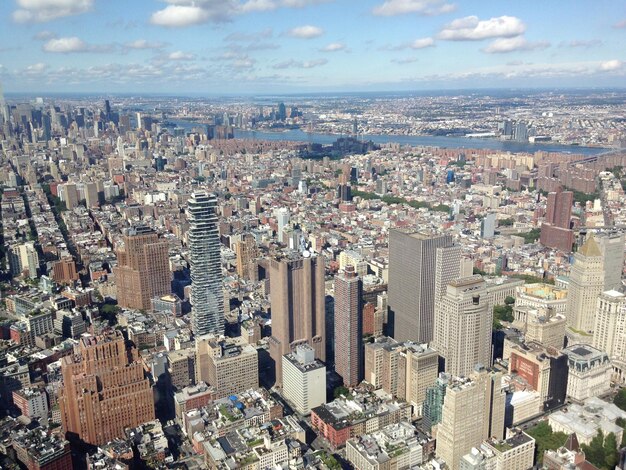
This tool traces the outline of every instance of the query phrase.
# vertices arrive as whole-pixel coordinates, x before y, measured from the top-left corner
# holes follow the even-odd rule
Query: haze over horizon
[[[623,48],[626,36],[626,6],[615,0],[561,4],[533,1],[516,3],[431,0],[369,0],[358,2],[343,0],[141,0],[130,2],[91,0],[8,0],[0,4],[0,80],[6,92],[134,93],[197,94],[256,94],[357,91],[407,91],[486,88],[623,87],[626,70],[626,53]]]

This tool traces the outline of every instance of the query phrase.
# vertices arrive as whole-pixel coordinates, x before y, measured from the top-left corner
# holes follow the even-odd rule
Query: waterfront
[[[433,136],[377,135],[360,135],[358,139],[370,140],[377,144],[396,143],[403,145],[451,148],[489,149],[515,153],[523,152],[532,153],[540,151],[570,153],[585,155],[594,155],[612,150],[607,148],[556,144],[547,142],[537,143],[529,143],[509,141],[503,141],[491,138],[480,138]],[[309,142],[323,144],[331,144],[342,136],[334,134],[307,133],[299,129],[290,130],[279,132],[243,130],[235,129],[235,138],[277,141]],[[196,122],[183,120],[171,120],[173,124],[188,129],[202,125]]]

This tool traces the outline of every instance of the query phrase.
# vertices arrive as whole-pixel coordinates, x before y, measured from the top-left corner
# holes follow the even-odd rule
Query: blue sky
[[[625,86],[626,71],[626,2],[615,0],[521,1],[385,0],[0,0],[0,78],[6,92],[72,92],[253,93],[324,91],[409,90],[490,87],[558,87]]]

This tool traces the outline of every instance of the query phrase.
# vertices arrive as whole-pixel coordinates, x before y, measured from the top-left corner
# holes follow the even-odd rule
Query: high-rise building
[[[85,193],[85,198],[87,207],[90,208],[99,207],[100,203],[99,200],[97,183],[93,182],[89,182],[84,185]]]
[[[611,389],[611,385],[612,365],[607,353],[599,350],[587,344],[577,344],[568,347],[563,350],[568,359],[568,376],[567,393],[568,397],[575,401],[580,403],[591,397],[598,397],[608,393]]]
[[[604,290],[622,290],[622,276],[624,265],[625,233],[601,233],[594,236],[602,252],[604,260]]]
[[[303,344],[296,347],[294,352],[284,355],[282,359],[283,379],[283,394],[288,401],[293,404],[297,412],[303,415],[309,414],[311,409],[326,403],[326,368],[323,363],[315,359],[315,351],[308,344]]]
[[[593,332],[598,296],[604,291],[604,258],[601,250],[593,235],[590,235],[582,246],[574,256],[574,262],[571,269],[568,290],[566,316],[568,326],[578,331]]]
[[[395,229],[389,233],[389,320],[394,338],[399,341],[414,341],[422,343],[430,342],[433,338],[435,301],[437,293],[436,286],[444,286],[458,275],[460,267],[460,257],[455,259],[454,252],[437,252],[437,248],[446,248],[455,249],[451,235],[435,235]]]
[[[335,356],[335,370],[343,379],[344,385],[348,387],[356,386],[362,378],[362,347],[362,307],[361,303],[362,293],[362,281],[355,271],[354,266],[348,265],[343,272],[335,277],[335,322],[334,327],[335,351],[341,352]]]
[[[422,408],[423,426],[424,429],[430,432],[433,427],[441,422],[442,413],[444,400],[448,384],[450,382],[451,378],[450,374],[440,373],[433,385],[429,386],[426,390],[425,397]]]
[[[545,220],[541,226],[540,243],[545,246],[566,252],[571,252],[574,239],[573,231],[570,228],[571,214],[573,202],[573,192],[559,190],[555,192],[548,193],[547,207]]]
[[[469,379],[452,379],[448,384],[444,399],[441,422],[437,429],[437,440],[436,455],[444,460],[450,469],[459,470],[461,458],[474,447],[478,447],[485,440],[491,437],[501,440],[504,434],[504,425],[506,393],[500,388],[501,374],[488,372],[483,369],[473,373]]]
[[[23,273],[33,279],[38,277],[39,259],[37,250],[35,247],[34,242],[31,241],[20,244],[11,246],[8,252],[9,265],[12,276],[16,276]]]
[[[214,388],[218,398],[223,398],[235,394],[239,394],[246,390],[258,388],[258,355],[257,350],[240,337],[234,338],[211,335],[205,335],[196,338],[196,382],[206,382]]]
[[[276,369],[276,380],[278,384],[282,383],[282,356],[289,353],[299,344],[306,343],[314,348],[316,358],[325,361],[326,357],[325,302],[325,273],[324,258],[320,256],[313,256],[307,251],[304,255],[297,254],[287,258],[273,259],[269,261],[272,328],[272,336],[270,340],[270,353],[274,361]]]
[[[73,209],[79,205],[79,200],[78,195],[77,188],[76,184],[72,183],[66,183],[59,186],[61,190],[60,193],[62,201],[65,203],[67,209]]]
[[[438,369],[438,355],[436,351],[430,348],[425,344],[421,345],[409,342],[400,344],[391,338],[379,337],[374,342],[365,344],[365,380],[377,388],[381,388],[388,393],[413,405],[414,415],[422,416],[422,406],[426,397],[426,390],[436,381]]]
[[[605,292],[599,296],[595,318],[593,338],[593,346],[598,349],[605,352],[615,361],[624,363],[626,360],[626,296],[619,292],[612,290]]]
[[[448,284],[446,293],[438,302],[435,310],[435,331],[433,346],[445,360],[445,371],[453,375],[466,376],[479,364],[486,367],[490,367],[492,359],[491,336],[493,317],[493,302],[484,280],[478,274],[470,277],[457,279]]]
[[[486,214],[481,223],[481,238],[492,238],[495,236],[496,220],[496,215],[497,214],[493,213]]]
[[[290,216],[289,211],[285,208],[281,208],[276,211],[275,215],[277,220],[277,238],[280,243],[285,243],[285,239],[283,231],[288,225]]]
[[[64,384],[60,391],[59,402],[63,428],[68,435],[75,436],[87,444],[102,445],[114,439],[125,437],[125,428],[134,427],[155,419],[153,394],[149,380],[144,377],[144,370],[136,349],[127,349],[124,338],[118,330],[111,330],[99,336],[82,335],[76,348],[76,353],[62,358],[61,369]]]
[[[169,266],[169,246],[167,241],[159,238],[157,233],[147,227],[134,227],[124,233],[123,241],[124,245],[116,250],[118,265],[113,268],[116,282],[118,304],[124,308],[151,310],[151,298],[171,293],[171,274]]]
[[[216,208],[217,201],[215,195],[204,192],[196,192],[191,195],[188,205],[188,217],[190,224],[188,233],[189,261],[191,269],[191,282],[192,328],[194,335],[198,336],[210,333],[217,334],[222,334],[224,330],[224,301],[220,246]]]
[[[234,247],[237,263],[237,273],[240,278],[248,280],[258,280],[256,261],[257,253],[258,252],[255,237],[251,234],[246,234],[243,239],[235,243]]]

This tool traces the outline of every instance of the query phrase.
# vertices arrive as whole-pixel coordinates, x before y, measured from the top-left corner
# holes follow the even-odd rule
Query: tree
[[[622,418],[617,418],[616,423],[616,424],[624,429],[624,431],[622,434],[622,438],[620,448],[626,447],[626,420]]]
[[[513,305],[515,302],[515,298],[511,296],[507,296],[504,301],[505,305]]]
[[[592,440],[589,445],[583,444],[581,447],[585,454],[587,460],[593,464],[599,467],[604,467],[604,436],[600,430]]]
[[[617,449],[617,442],[616,437],[614,433],[609,433],[604,441],[604,462],[605,466],[609,469],[614,469],[617,464],[619,460],[619,457]]]
[[[341,386],[339,386],[335,388],[333,394],[334,398],[337,398],[341,396],[345,396],[344,397],[349,395],[349,390],[347,387]]]
[[[623,389],[620,389],[614,400],[614,404],[621,409],[625,411],[626,411],[626,389],[622,388]]]
[[[543,421],[527,431],[527,433],[536,440],[536,459],[541,464],[543,457],[545,450],[555,450],[564,445],[568,437],[565,433],[559,432],[553,432],[547,421]]]

